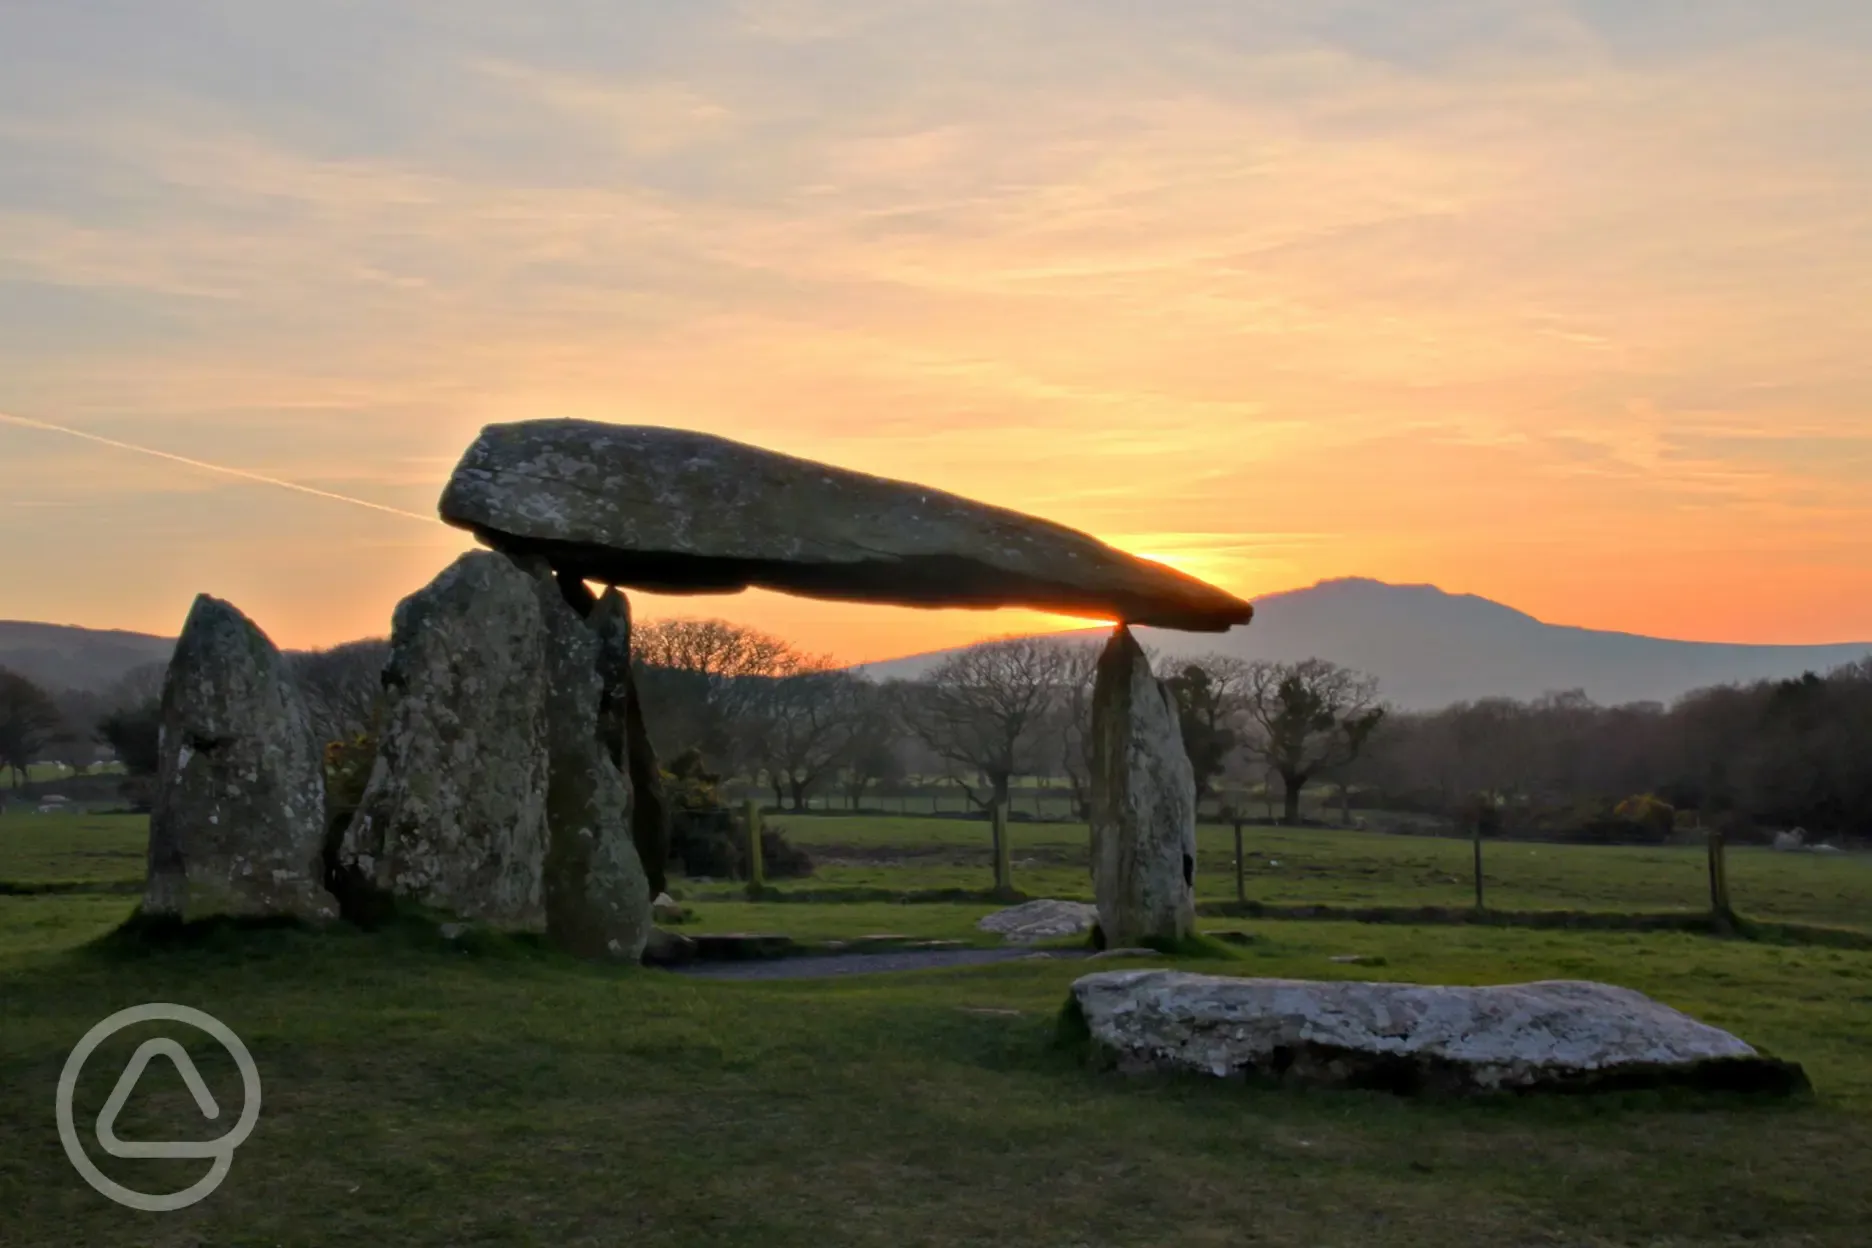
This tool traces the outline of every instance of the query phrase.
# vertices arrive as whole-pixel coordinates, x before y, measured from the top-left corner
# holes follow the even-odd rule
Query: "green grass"
[[[75,773],[70,769],[54,764],[36,764],[27,768],[26,783],[33,784],[49,785],[58,781],[71,779],[75,775],[122,775],[124,770],[121,764],[112,763],[95,767],[85,773]],[[16,786],[16,777],[10,768],[0,769],[0,789],[10,789]]]
[[[714,982],[573,962],[521,941],[487,940],[465,953],[416,924],[381,932],[223,929],[177,945],[142,949],[107,938],[137,899],[106,889],[141,877],[141,829],[135,820],[90,819],[35,826],[0,820],[0,880],[81,883],[84,889],[0,896],[0,1243],[192,1245],[968,1245],[1166,1244],[1771,1246],[1860,1245],[1872,1220],[1872,952],[1645,933],[1217,920],[1256,937],[1244,947],[1198,942],[1188,969],[1301,978],[1480,983],[1571,977],[1630,985],[1807,1067],[1816,1096],[1796,1104],[1639,1095],[1442,1102],[1095,1074],[1052,1046],[1057,1013],[1081,965],[1045,961],[826,981]],[[262,1072],[264,1110],[225,1184],[202,1204],[168,1215],[123,1211],[81,1185],[53,1129],[52,1092],[70,1046],[107,1013],[150,1000],[206,1008],[241,1034]],[[806,940],[884,932],[969,938],[985,905],[752,903],[702,899],[693,930],[779,930]],[[124,1139],[174,1138],[200,1117],[172,1072],[157,1062],[119,1125]],[[85,1136],[126,1057],[154,1029],[128,1030],[86,1063],[76,1117]],[[200,1175],[204,1162],[110,1160],[92,1149],[109,1174],[151,1190],[175,1190]],[[240,1102],[230,1063],[208,1040],[189,1048],[227,1113]],[[1599,878],[1656,865],[1612,855],[1578,870],[1581,888],[1627,895]],[[1379,846],[1339,849],[1342,887],[1368,887],[1350,865],[1383,860]],[[1332,962],[1357,953],[1384,958],[1379,966]],[[918,831],[879,825],[880,841]]]
[[[1247,897],[1269,903],[1347,906],[1468,906],[1474,902],[1470,841],[1368,832],[1251,826],[1243,832]],[[1506,910],[1574,910],[1657,913],[1706,911],[1709,904],[1706,859],[1702,847],[1608,847],[1491,842],[1484,849],[1485,901]],[[992,876],[987,824],[952,820],[776,814],[768,817],[813,854],[819,866],[811,883],[783,887],[916,889],[986,888]],[[1728,850],[1732,904],[1745,914],[1779,921],[1872,929],[1872,855],[1783,854],[1744,846]],[[1090,897],[1086,828],[1078,824],[1010,824],[1014,886],[1032,896]],[[1235,897],[1232,829],[1206,825],[1199,829],[1198,899],[1220,901]]]

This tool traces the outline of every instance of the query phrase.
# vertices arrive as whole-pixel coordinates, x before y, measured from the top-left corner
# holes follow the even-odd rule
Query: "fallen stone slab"
[[[1031,944],[1043,940],[1067,937],[1090,931],[1098,919],[1098,908],[1090,903],[1052,899],[1035,899],[985,916],[976,923],[979,930],[999,935],[1010,944]]]
[[[540,420],[486,426],[456,466],[440,500],[440,518],[511,554],[540,554],[569,576],[658,593],[727,593],[755,587],[818,598],[923,607],[1021,607],[1186,630],[1219,632],[1251,620],[1251,604],[1182,572],[1130,555],[1065,526],[923,486],[842,469],[694,431],[571,420]]]
[[[1218,977],[1166,970],[1096,972],[1074,981],[1066,1015],[1070,1026],[1081,1027],[1097,1061],[1123,1071],[1182,1071],[1220,1077],[1258,1076],[1307,1085],[1377,1089],[1401,1093],[1456,1094],[1516,1090],[1576,1091],[1678,1085],[1718,1090],[1793,1093],[1810,1087],[1799,1065],[1765,1056],[1741,1040],[1629,989],[1579,980],[1473,987]]]

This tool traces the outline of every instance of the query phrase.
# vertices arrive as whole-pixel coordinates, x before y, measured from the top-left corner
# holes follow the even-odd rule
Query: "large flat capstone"
[[[487,426],[459,462],[440,500],[441,517],[509,553],[543,555],[559,571],[603,583],[669,593],[733,592],[756,587],[820,598],[927,607],[1023,607],[1195,631],[1223,631],[1252,618],[1249,603],[1164,565],[1128,555],[1071,528],[918,485],[833,467],[698,432],[571,420],[543,420]]]
[[[1123,1071],[1178,1070],[1222,1077],[1255,1074],[1315,1085],[1447,1093],[1686,1084],[1734,1090],[1791,1092],[1808,1086],[1799,1066],[1766,1057],[1745,1042],[1630,989],[1580,980],[1474,987],[1219,977],[1164,970],[1095,972],[1074,982],[1069,1008],[1076,1008],[1097,1051]]]
[[[326,797],[321,750],[306,705],[273,642],[231,603],[202,594],[194,600],[171,659],[162,690],[158,785],[151,813],[145,913],[187,918],[213,914],[286,915],[317,919],[336,917],[337,905],[324,888],[322,852]]]

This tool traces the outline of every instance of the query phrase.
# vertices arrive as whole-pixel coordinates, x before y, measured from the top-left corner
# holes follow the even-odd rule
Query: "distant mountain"
[[[52,691],[68,689],[102,693],[133,669],[154,661],[168,661],[174,646],[174,639],[118,630],[99,630],[73,626],[17,621],[0,621],[0,667],[8,668]]]
[[[1140,628],[1137,636],[1155,652],[1178,658],[1213,653],[1288,661],[1318,656],[1378,676],[1384,697],[1403,709],[1429,709],[1490,696],[1533,698],[1547,692],[1578,689],[1598,703],[1669,702],[1701,686],[1795,677],[1808,670],[1823,672],[1872,654],[1872,642],[1806,646],[1753,645],[1680,641],[1549,624],[1501,604],[1472,595],[1449,594],[1431,585],[1399,585],[1350,577],[1256,599],[1255,622],[1219,636]],[[914,678],[932,669],[949,651],[865,665],[861,670],[878,678]]]

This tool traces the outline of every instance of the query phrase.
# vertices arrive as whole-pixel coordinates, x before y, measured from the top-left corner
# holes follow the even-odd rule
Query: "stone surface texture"
[[[1473,1092],[1587,1085],[1621,1075],[1667,1075],[1706,1064],[1742,1062],[1771,1065],[1746,1043],[1630,989],[1583,981],[1549,981],[1517,985],[1469,987],[1217,977],[1166,970],[1094,972],[1074,982],[1071,992],[1095,1045],[1123,1070],[1180,1070],[1216,1076],[1256,1073],[1329,1086],[1382,1086],[1401,1091]]]
[[[151,817],[144,912],[188,918],[218,913],[332,918],[338,910],[323,885],[324,783],[322,751],[304,701],[274,644],[233,605],[204,594],[195,599],[171,658],[161,696],[160,763]]]
[[[540,420],[485,427],[457,465],[440,501],[441,518],[510,553],[545,555],[560,571],[605,583],[662,592],[732,592],[755,586],[812,597],[913,606],[1024,607],[1189,630],[1220,631],[1250,621],[1250,604],[1172,568],[1125,554],[1077,530],[917,485],[832,467],[698,432],[571,420]]]
[[[366,920],[399,897],[457,916],[515,929],[544,932],[557,946],[582,956],[638,959],[649,931],[650,890],[629,837],[631,790],[600,737],[600,638],[580,617],[572,590],[554,579],[544,561],[521,562],[497,552],[466,554],[396,609],[386,683],[388,702],[377,758],[359,808],[336,849],[335,884],[349,913]]]
[[[1097,906],[1083,902],[1049,899],[1035,899],[985,916],[976,924],[979,930],[1001,935],[1009,944],[1030,944],[1038,941],[1075,935],[1089,931],[1098,919]]]
[[[544,564],[532,569],[545,635],[547,790],[547,847],[543,885],[547,935],[555,945],[579,956],[639,960],[650,930],[651,890],[630,836],[631,796],[629,784],[600,739],[600,640],[567,602]]]
[[[631,665],[631,620],[628,601],[613,585],[599,598],[587,620],[598,639],[598,670],[601,684],[600,735],[614,764],[626,772],[633,792],[631,834],[653,896],[666,890],[671,828],[669,807],[662,781],[660,764],[646,724]]]
[[[338,848],[338,890],[349,914],[365,918],[386,897],[406,898],[459,916],[522,930],[546,930],[543,879],[547,846],[548,722],[546,634],[537,579],[501,554],[476,552],[461,556],[424,588],[399,602],[393,617],[392,652],[385,674],[387,705],[370,781]]]
[[[1179,721],[1171,692],[1151,674],[1146,655],[1126,627],[1118,627],[1099,657],[1092,704],[1091,823],[1095,891],[1100,926],[1106,947],[1134,946],[1146,940],[1179,940],[1194,929],[1195,810],[1196,796],[1193,770],[1182,743]]]

